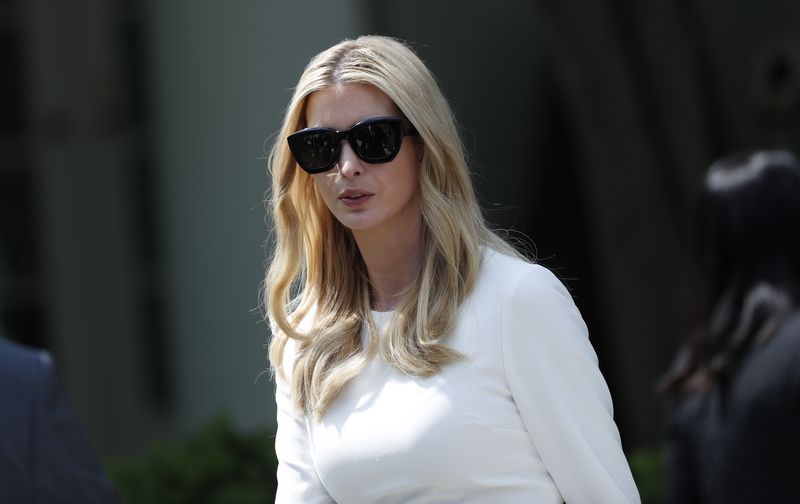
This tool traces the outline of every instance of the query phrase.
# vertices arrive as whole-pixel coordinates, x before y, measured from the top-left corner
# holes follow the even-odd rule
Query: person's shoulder
[[[3,413],[0,422],[4,431],[16,433],[18,442],[26,442],[26,437],[21,434],[28,431],[30,422],[44,397],[53,377],[53,367],[48,352],[27,347],[0,337],[0,409]]]
[[[793,344],[800,346],[800,307],[798,307],[786,317],[777,332],[777,336],[784,335],[792,339]]]
[[[786,390],[790,387],[796,391],[800,390],[800,368],[796,365],[800,357],[800,307],[795,307],[794,311],[787,316],[772,336],[763,345],[763,349],[754,353],[753,364],[748,367],[754,375],[759,375],[762,379],[766,376],[772,376],[778,383],[774,384],[776,388]]]
[[[480,283],[486,288],[493,291],[495,295],[501,292],[512,294],[519,292],[520,290],[533,292],[543,290],[555,290],[561,293],[567,292],[564,285],[551,270],[540,264],[522,257],[511,255],[502,251],[487,248],[484,252]]]
[[[486,247],[483,252],[481,271],[481,277],[494,280],[498,279],[505,280],[527,274],[528,272],[541,267],[533,262],[523,257],[512,255],[504,251],[500,251]]]
[[[484,258],[484,269],[476,298],[483,308],[492,307],[501,310],[499,317],[510,322],[516,321],[523,325],[552,323],[561,324],[578,324],[581,333],[585,332],[585,325],[570,292],[562,281],[549,269],[543,265],[504,253],[488,249]]]
[[[27,376],[31,378],[35,378],[44,374],[52,367],[52,359],[49,353],[44,350],[31,348],[1,337],[0,338],[0,374],[6,382],[13,379],[16,381]]]

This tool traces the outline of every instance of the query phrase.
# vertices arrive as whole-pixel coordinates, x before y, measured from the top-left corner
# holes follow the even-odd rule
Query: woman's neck
[[[379,232],[354,232],[354,237],[366,266],[371,286],[372,308],[377,311],[387,311],[392,309],[400,299],[405,291],[416,279],[420,269],[422,248],[422,223],[420,218],[419,225],[402,233],[394,232],[383,233]]]

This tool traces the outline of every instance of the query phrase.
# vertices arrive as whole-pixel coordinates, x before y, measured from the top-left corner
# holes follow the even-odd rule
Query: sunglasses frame
[[[404,137],[418,135],[417,130],[409,120],[401,117],[374,117],[360,121],[348,129],[339,131],[329,128],[306,128],[298,131],[288,136],[287,141],[296,163],[305,171],[310,174],[322,173],[330,170],[338,163],[341,155],[342,141],[347,140],[356,156],[361,160],[370,164],[377,164],[390,162],[396,157],[402,147]],[[353,133],[361,128],[376,124],[382,124],[389,123],[399,128],[400,133],[396,149],[389,156],[373,159],[362,157],[353,137]],[[331,162],[319,168],[309,168],[302,165],[294,151],[302,148],[302,141],[308,134],[324,133],[332,135],[335,152]]]

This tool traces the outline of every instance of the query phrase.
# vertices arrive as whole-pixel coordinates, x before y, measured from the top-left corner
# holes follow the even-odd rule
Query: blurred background
[[[364,0],[281,2],[260,1],[0,0],[0,229],[4,335],[52,351],[75,409],[104,458],[133,455],[157,440],[185,437],[222,413],[241,433],[274,425],[273,385],[265,375],[267,327],[261,320],[259,297],[269,234],[262,200],[269,184],[265,158],[300,73],[311,56],[344,38],[372,32],[406,39],[436,75],[461,124],[482,200],[495,226],[531,238],[541,262],[557,272],[570,287],[585,318],[611,390],[626,452],[661,443],[661,402],[653,388],[685,335],[689,301],[692,199],[702,173],[714,158],[735,149],[778,147],[800,150],[800,3],[795,0],[510,0],[449,2]]]

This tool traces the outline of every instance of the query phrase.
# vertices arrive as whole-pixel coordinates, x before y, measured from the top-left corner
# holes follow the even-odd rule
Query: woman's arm
[[[567,503],[640,503],[640,498],[621,446],[618,430],[614,421],[610,393],[597,365],[597,357],[589,341],[586,326],[568,291],[552,273],[540,266],[536,266],[519,280],[503,308],[502,337],[504,365],[507,381],[526,428],[549,473]]]
[[[297,503],[318,504],[335,504],[320,481],[312,461],[305,415],[295,410],[290,397],[288,384],[276,373],[277,430],[275,448],[278,460],[277,478],[278,484],[275,501],[276,504],[293,504]],[[289,342],[283,354],[293,361],[295,352],[293,342]],[[287,369],[286,376],[291,376],[291,370]]]

